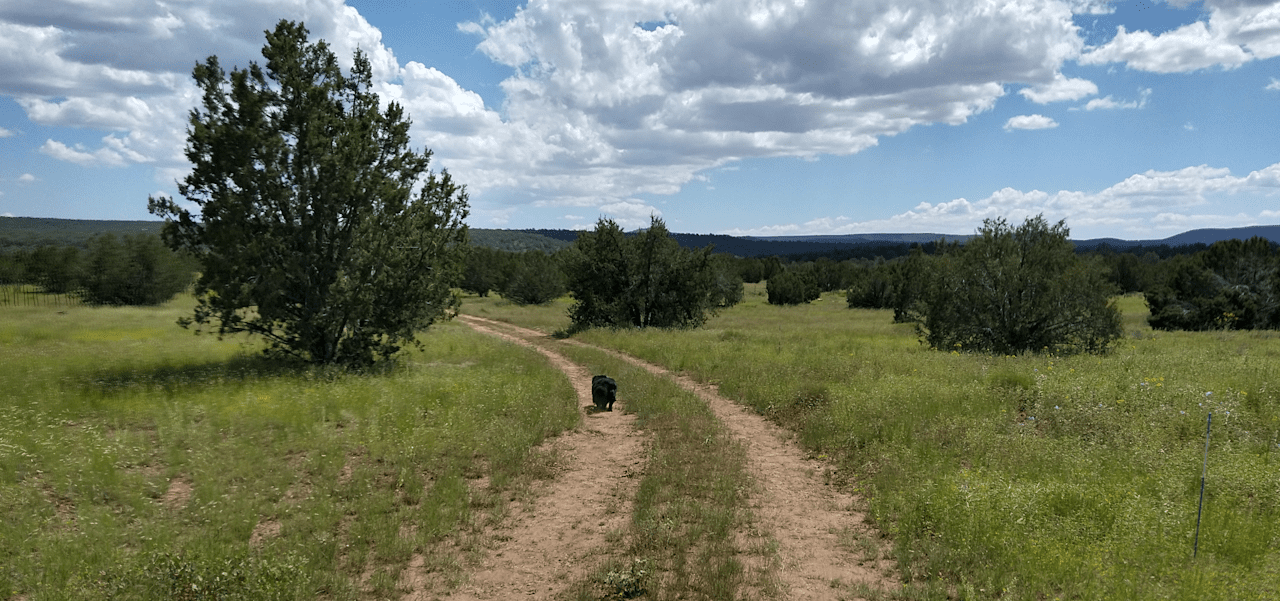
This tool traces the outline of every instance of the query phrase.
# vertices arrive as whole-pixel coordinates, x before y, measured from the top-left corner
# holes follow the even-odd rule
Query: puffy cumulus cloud
[[[33,174],[29,173],[25,173],[17,178],[17,181],[21,183],[30,183],[35,182],[37,178]]]
[[[125,156],[113,149],[106,147],[91,151],[78,144],[73,147],[68,146],[55,140],[49,139],[38,149],[41,153],[56,159],[77,164],[83,166],[100,166],[121,167],[126,165],[127,161]]]
[[[1038,190],[1022,191],[1006,187],[976,202],[961,198],[935,204],[924,202],[910,210],[885,219],[856,222],[844,217],[816,219],[802,224],[787,224],[721,232],[732,235],[801,235],[900,232],[967,234],[979,227],[984,219],[1002,217],[1017,222],[1040,213],[1054,221],[1064,218],[1076,238],[1098,237],[1104,232],[1125,231],[1135,238],[1163,237],[1193,227],[1236,227],[1274,220],[1280,212],[1265,209],[1256,215],[1212,213],[1216,200],[1226,196],[1247,196],[1261,200],[1280,197],[1280,162],[1240,177],[1233,176],[1228,169],[1203,165],[1172,171],[1149,171],[1131,176],[1099,192],[1071,191],[1046,192]]]
[[[1263,88],[1266,90],[1280,90],[1280,79],[1272,77],[1269,84]]]
[[[1057,72],[1052,82],[1022,89],[1018,92],[1030,101],[1040,104],[1046,104],[1050,102],[1071,101],[1095,94],[1099,91],[1095,83],[1081,78],[1069,78]]]
[[[1280,3],[1231,0],[1206,0],[1205,5],[1209,13],[1208,21],[1197,21],[1157,35],[1141,30],[1131,32],[1119,25],[1116,36],[1104,44],[1086,49],[1079,59],[1080,64],[1125,63],[1129,68],[1160,73],[1187,72],[1218,66],[1227,69],[1233,69],[1249,61],[1265,59],[1280,55]]]
[[[215,54],[224,68],[245,67],[252,61],[261,62],[262,35],[282,18],[305,21],[313,40],[324,38],[347,68],[357,47],[368,54],[376,76],[383,81],[399,78],[400,69],[393,54],[381,44],[381,33],[340,0],[239,0],[166,3],[137,0],[98,2],[48,0],[0,4],[0,95],[12,95],[34,123],[117,132],[102,139],[102,145],[94,149],[50,139],[38,150],[51,157],[85,166],[121,166],[134,163],[154,164],[159,181],[169,185],[189,169],[183,154],[188,112],[200,97],[189,76],[193,65]]]
[[[1051,118],[1037,114],[1016,116],[1009,119],[1003,127],[1007,131],[1018,129],[1029,130],[1054,128],[1058,126],[1057,122]]]
[[[1077,55],[1083,46],[1071,21],[1072,5],[1054,0],[1018,0],[1000,3],[878,0],[854,3],[832,0],[640,0],[625,3],[542,0],[520,8],[510,20],[462,24],[459,29],[480,35],[479,50],[517,73],[501,84],[507,96],[502,124],[484,128],[485,137],[444,140],[436,149],[457,170],[468,168],[481,188],[515,186],[545,190],[548,202],[576,205],[601,199],[623,199],[639,193],[672,193],[704,171],[743,158],[856,153],[876,144],[877,139],[926,123],[959,124],[991,107],[1005,92],[1005,82],[1022,82],[1042,87],[1037,97],[1077,98],[1089,83],[1078,79],[1059,84],[1061,63]]]
[[[625,229],[632,229],[648,227],[653,216],[661,217],[662,212],[655,207],[637,200],[624,200],[617,202],[601,205],[599,209],[601,216],[612,219]]]
[[[11,137],[16,134],[11,130],[7,129],[3,127],[0,127],[0,138],[4,138]]]

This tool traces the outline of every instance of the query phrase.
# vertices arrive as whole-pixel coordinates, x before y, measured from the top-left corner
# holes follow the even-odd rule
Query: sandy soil
[[[588,562],[582,560],[605,547],[604,533],[625,528],[637,474],[643,463],[642,439],[627,415],[589,411],[591,374],[548,348],[555,343],[543,333],[479,317],[460,315],[459,319],[479,331],[533,347],[545,355],[575,383],[587,427],[555,440],[567,457],[577,457],[583,460],[566,462],[565,473],[546,485],[535,506],[517,509],[511,530],[502,533],[504,541],[451,600],[486,600],[517,596],[536,599],[552,598],[585,572]],[[850,599],[854,585],[864,585],[874,592],[900,587],[889,563],[877,556],[878,535],[868,526],[855,498],[824,482],[825,463],[806,459],[788,432],[721,396],[716,388],[616,351],[593,347],[623,359],[658,376],[670,378],[705,401],[748,450],[749,470],[758,485],[750,503],[759,527],[778,542],[778,577],[787,599]],[[614,513],[601,513],[606,506],[614,509]],[[567,343],[588,346],[575,340]],[[860,538],[866,545],[854,544]]]

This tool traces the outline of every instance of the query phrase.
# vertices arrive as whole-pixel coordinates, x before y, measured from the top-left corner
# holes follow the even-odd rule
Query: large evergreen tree
[[[467,193],[445,173],[428,172],[431,151],[416,152],[409,147],[409,119],[394,101],[380,110],[367,57],[357,51],[350,75],[345,75],[325,42],[309,43],[303,24],[283,21],[266,34],[265,67],[254,63],[226,74],[213,55],[192,73],[203,94],[202,104],[191,111],[186,154],[194,169],[177,185],[180,193],[200,210],[196,216],[169,197],[150,198],[150,211],[167,219],[163,237],[172,248],[191,251],[203,268],[195,289],[200,300],[188,324],[215,325],[219,334],[246,332],[266,338],[272,351],[313,362],[364,365],[393,354],[419,330],[448,315],[458,303],[450,288],[456,279],[466,240]]]

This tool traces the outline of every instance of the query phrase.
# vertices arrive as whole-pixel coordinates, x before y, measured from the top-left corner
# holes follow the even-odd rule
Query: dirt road
[[[541,332],[474,316],[460,315],[459,319],[476,330],[537,349],[574,383],[585,418],[586,427],[555,440],[561,450],[570,457],[598,457],[597,462],[567,461],[564,473],[548,484],[534,506],[517,508],[511,529],[502,533],[503,542],[452,598],[459,601],[519,598],[554,599],[593,562],[583,561],[605,547],[605,533],[624,530],[643,457],[642,437],[633,426],[634,418],[618,412],[596,413],[590,410],[590,373],[551,349],[558,343]],[[669,378],[701,398],[747,447],[750,473],[759,485],[750,504],[760,526],[778,543],[777,577],[788,599],[855,599],[860,591],[880,591],[900,587],[887,562],[877,557],[875,532],[868,527],[853,497],[824,483],[822,463],[806,459],[786,431],[721,396],[715,388],[620,352],[590,347],[614,355],[659,376]],[[612,513],[602,514],[600,507],[616,508]],[[571,340],[564,343],[590,346]]]

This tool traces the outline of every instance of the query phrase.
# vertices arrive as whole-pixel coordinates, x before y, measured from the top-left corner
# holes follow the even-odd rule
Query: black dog
[[[592,392],[593,402],[599,411],[612,411],[612,406],[616,399],[617,384],[613,379],[603,375],[597,375],[592,378]]]

